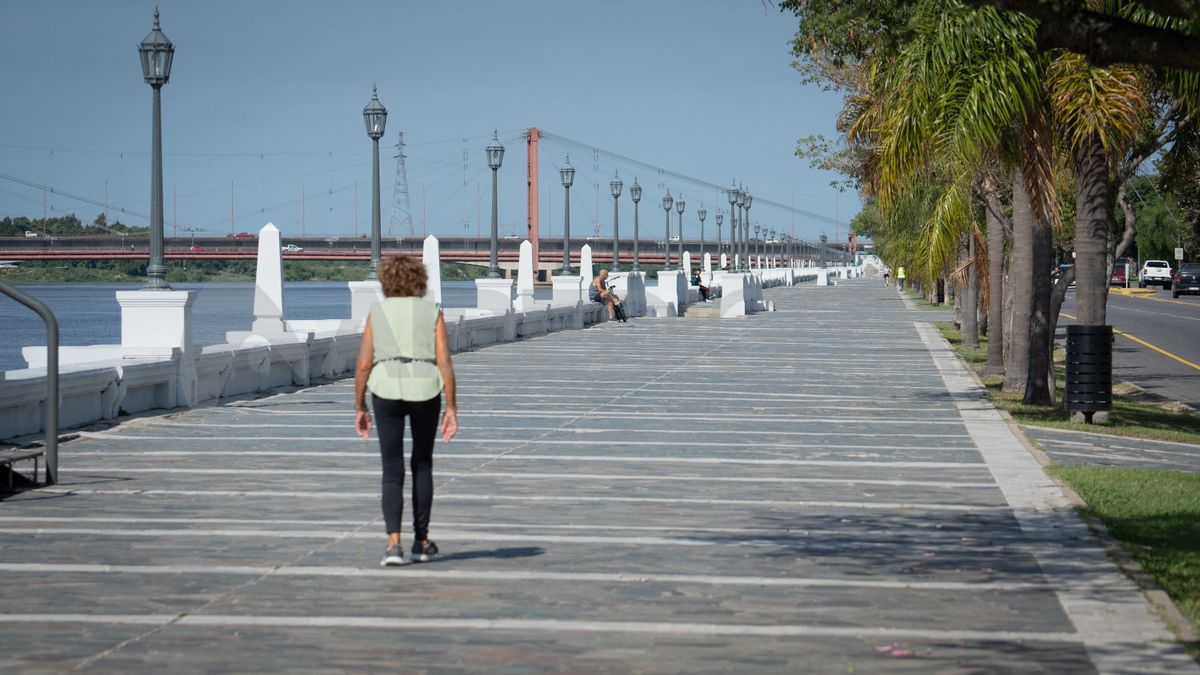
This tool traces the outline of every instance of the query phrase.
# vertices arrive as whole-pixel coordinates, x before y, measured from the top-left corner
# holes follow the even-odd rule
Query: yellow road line
[[[1114,327],[1112,332],[1127,338],[1152,350],[1186,365],[1196,370],[1200,370],[1200,365],[1187,360],[1171,353],[1139,338]],[[1060,314],[1076,321],[1077,317],[1061,311]]]
[[[1124,295],[1129,295],[1132,297],[1139,297],[1143,299],[1182,305],[1192,307],[1200,307],[1200,304],[1173,299],[1159,298],[1141,294],[1121,294]]]

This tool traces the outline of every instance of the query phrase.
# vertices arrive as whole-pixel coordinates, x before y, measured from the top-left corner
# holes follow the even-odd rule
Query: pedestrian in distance
[[[905,269],[902,265],[897,268],[897,273],[896,275],[898,290],[903,291],[906,277],[905,273]]]
[[[890,268],[884,266],[883,273],[883,279],[885,283],[885,287],[890,286]]]
[[[382,461],[381,504],[387,535],[387,545],[381,565],[392,566],[432,560],[439,554],[437,545],[427,537],[433,498],[432,456],[440,415],[442,441],[450,441],[457,432],[456,384],[443,315],[439,305],[423,298],[428,278],[422,262],[409,256],[386,257],[379,266],[378,275],[385,298],[371,307],[362,339],[355,374],[356,431],[360,438],[368,439],[373,420],[366,404],[366,391],[370,390]],[[406,559],[401,539],[405,471],[403,442],[406,417],[409,421],[413,443],[411,448],[412,496],[414,538],[410,558]],[[447,408],[442,413],[443,392]]]

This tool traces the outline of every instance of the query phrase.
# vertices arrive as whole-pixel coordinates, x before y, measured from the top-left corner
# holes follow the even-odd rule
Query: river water
[[[140,289],[138,284],[32,284],[18,286],[21,290],[46,303],[58,318],[61,345],[117,344],[120,340],[120,309],[115,297],[115,291]],[[227,331],[250,329],[253,319],[254,284],[250,282],[224,283],[175,284],[174,290],[199,290],[193,309],[193,341],[201,345],[221,344]],[[350,294],[345,282],[298,282],[285,284],[285,311],[287,319],[349,319]],[[26,364],[21,356],[23,346],[45,346],[46,338],[42,320],[28,308],[0,293],[0,371],[24,368]],[[475,286],[473,281],[445,281],[443,285],[443,305],[452,308],[475,306]],[[549,300],[552,289],[539,287],[534,294],[538,300]]]

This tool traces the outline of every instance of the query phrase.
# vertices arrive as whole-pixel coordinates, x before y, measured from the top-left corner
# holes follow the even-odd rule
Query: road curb
[[[1156,289],[1136,288],[1110,288],[1109,292],[1114,294],[1125,295],[1154,295],[1158,292]]]

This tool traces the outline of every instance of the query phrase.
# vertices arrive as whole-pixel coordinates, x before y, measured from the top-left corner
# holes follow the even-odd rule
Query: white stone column
[[[624,273],[619,281],[624,281],[624,287],[618,292],[623,292],[621,296],[626,314],[631,317],[645,315],[646,305],[645,273],[640,271]]]
[[[746,315],[746,275],[738,273],[719,272],[715,274],[716,282],[720,284],[722,291],[719,301],[721,318],[734,318]]]
[[[255,318],[251,328],[252,332],[263,334],[277,334],[285,331],[284,318],[284,296],[280,232],[271,222],[260,229],[258,237],[257,262],[253,310]]]
[[[720,271],[725,271],[728,264],[727,254],[721,252],[719,262],[719,267]]]
[[[702,263],[702,269],[703,273],[707,275],[712,273],[712,262],[711,253],[705,252],[703,256]]]
[[[687,305],[688,280],[684,278],[682,270],[659,270],[658,275],[658,282],[657,295],[663,299],[674,303],[675,312],[678,313]]]
[[[521,243],[519,251],[517,286],[517,295],[515,307],[517,311],[526,312],[534,310],[534,273],[531,242],[527,240]]]
[[[682,267],[685,277],[685,281],[690,284],[690,282],[692,275],[691,256],[690,251],[684,251],[682,261]]]
[[[593,269],[592,250],[590,246],[586,244],[581,248],[580,265],[580,275],[584,280],[583,284],[588,284],[594,279],[595,275]]]
[[[427,289],[424,297],[440,306],[442,302],[442,292],[440,262],[440,247],[438,239],[431,234],[424,239],[422,261],[427,271]]]

